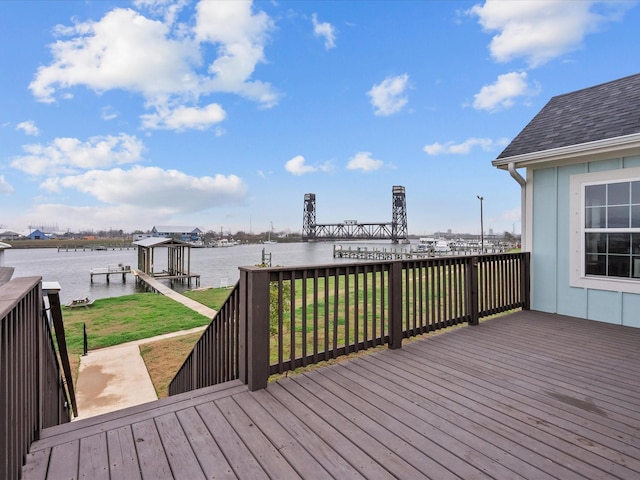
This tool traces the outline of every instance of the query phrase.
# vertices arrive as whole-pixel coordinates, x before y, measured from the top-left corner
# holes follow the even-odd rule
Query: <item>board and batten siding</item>
[[[531,169],[533,191],[532,200],[532,242],[531,249],[532,255],[531,308],[540,311],[578,317],[610,323],[640,327],[640,295],[631,293],[585,288],[570,287],[570,252],[572,248],[581,248],[571,244],[570,233],[570,176],[579,174],[627,168],[640,167],[640,156],[630,157],[536,169]]]

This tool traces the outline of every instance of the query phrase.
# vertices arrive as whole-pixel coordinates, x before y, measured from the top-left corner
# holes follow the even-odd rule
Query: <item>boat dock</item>
[[[58,252],[66,252],[89,251],[128,250],[136,248],[133,244],[123,244],[121,245],[107,245],[109,246],[101,245],[72,245],[58,246],[57,249]]]
[[[92,284],[93,282],[94,276],[106,276],[106,282],[110,284],[110,275],[122,275],[122,282],[125,283],[126,281],[126,274],[131,272],[131,267],[127,265],[119,264],[111,264],[106,267],[98,267],[90,269],[90,279]]]
[[[433,257],[434,254],[425,251],[421,252],[404,249],[383,249],[363,247],[351,247],[345,248],[340,245],[333,245],[333,257],[338,258],[368,260],[390,260],[419,259]]]
[[[480,247],[452,247],[446,251],[441,251],[430,249],[423,250],[403,249],[385,249],[362,247],[351,247],[345,248],[340,245],[333,245],[333,258],[340,258],[362,260],[378,260],[382,261],[395,260],[420,259],[438,257],[457,255],[479,255],[493,253],[505,253],[505,247],[492,245],[486,246],[482,252]]]

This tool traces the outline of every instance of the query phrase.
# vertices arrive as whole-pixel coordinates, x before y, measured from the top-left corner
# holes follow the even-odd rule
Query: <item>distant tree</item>
[[[507,243],[517,243],[517,240],[515,236],[511,233],[507,231],[505,231],[503,235],[503,241]]]

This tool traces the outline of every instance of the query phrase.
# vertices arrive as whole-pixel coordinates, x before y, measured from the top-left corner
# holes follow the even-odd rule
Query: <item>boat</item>
[[[265,241],[263,241],[263,244],[267,244],[270,245],[279,243],[275,240],[272,240],[271,238],[271,234],[273,229],[273,225],[271,221],[270,228],[270,229],[268,233],[268,239]]]

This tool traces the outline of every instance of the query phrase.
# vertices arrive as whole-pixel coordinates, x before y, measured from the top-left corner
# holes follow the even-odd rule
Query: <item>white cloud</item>
[[[4,176],[0,175],[0,194],[5,194],[7,195],[12,193],[16,190],[5,180]]]
[[[193,74],[192,66],[200,61],[197,43],[186,39],[177,40],[170,38],[170,28],[162,22],[149,19],[130,9],[117,8],[109,12],[98,22],[77,23],[72,27],[58,29],[58,34],[71,38],[67,40],[59,40],[50,46],[54,61],[48,66],[40,66],[29,87],[38,100],[45,102],[53,102],[56,89],[63,89],[83,85],[97,92],[118,89],[142,93],[148,100],[172,94],[182,94],[199,91],[198,78]]]
[[[485,138],[468,138],[464,143],[456,144],[453,142],[449,142],[442,144],[438,142],[428,145],[423,148],[428,155],[453,154],[465,155],[470,153],[474,147],[478,147],[487,152],[495,150],[497,148],[504,148],[509,142],[508,138],[503,138],[496,140]]]
[[[315,166],[307,165],[304,157],[300,155],[294,157],[285,163],[285,170],[294,175],[299,176],[309,173],[322,172],[329,172],[333,170],[333,166],[331,162],[326,162],[322,164]],[[264,176],[264,172],[258,171],[259,175]]]
[[[605,23],[619,19],[625,11],[633,6],[633,2],[576,1],[556,0],[521,0],[517,1],[488,0],[482,5],[476,5],[467,12],[478,17],[480,25],[488,32],[497,32],[493,38],[489,48],[494,59],[499,62],[507,62],[517,58],[524,58],[531,67],[536,67],[562,55],[580,48],[586,35],[596,31]]]
[[[324,38],[324,45],[327,50],[335,48],[336,32],[334,27],[330,23],[326,22],[318,22],[316,12],[312,16],[312,21],[314,29],[314,36]]]
[[[137,8],[142,9],[144,8],[150,11],[152,14],[162,16],[164,19],[165,23],[172,24],[175,20],[178,14],[189,2],[189,0],[134,0],[133,3]]]
[[[309,165],[306,165],[304,157],[300,155],[298,155],[286,162],[285,166],[285,170],[294,175],[300,176],[309,173],[317,172],[317,168]]]
[[[55,193],[63,188],[73,189],[91,196],[106,204],[135,206],[143,208],[159,208],[166,212],[195,212],[222,205],[240,203],[244,200],[248,188],[241,179],[234,175],[225,176],[219,174],[214,177],[209,176],[195,177],[176,170],[166,170],[156,167],[135,166],[128,170],[118,168],[110,170],[92,170],[79,175],[48,179],[40,185],[42,189]]]
[[[498,76],[495,84],[486,85],[481,88],[480,92],[474,95],[473,108],[480,110],[495,111],[509,108],[513,106],[517,97],[524,96],[529,96],[537,94],[537,90],[527,85],[527,72],[512,72]]]
[[[407,73],[393,77],[388,77],[379,84],[373,86],[367,94],[371,99],[375,115],[386,116],[399,112],[408,102],[408,97],[404,95],[408,85],[409,77]]]
[[[179,215],[179,219],[172,219],[173,212],[159,208],[146,208],[123,205],[103,205],[79,206],[47,202],[35,204],[23,217],[23,221],[37,224],[44,219],[64,219],[64,226],[74,231],[93,231],[97,229],[115,226],[131,231],[138,228],[149,229],[155,224],[180,224],[180,219],[184,220],[183,215]]]
[[[253,13],[252,1],[235,0],[223,2],[202,1],[198,4],[195,31],[196,38],[202,42],[209,42],[218,45],[218,57],[209,67],[209,72],[216,76],[205,82],[205,89],[209,90],[236,93],[259,102],[267,108],[277,104],[278,96],[269,83],[258,81],[249,81],[257,64],[265,62],[264,47],[268,38],[268,33],[274,26],[272,21],[265,12]]]
[[[109,121],[118,118],[119,114],[119,112],[115,111],[112,106],[103,106],[101,110],[101,118],[104,120]]]
[[[59,98],[70,98],[72,87],[84,86],[98,93],[118,89],[141,94],[144,98],[146,107],[157,111],[151,117],[162,117],[165,110],[178,111],[181,107],[199,109],[198,102],[202,96],[220,92],[234,93],[257,102],[264,107],[271,107],[277,103],[279,95],[269,83],[252,79],[257,63],[265,63],[264,47],[274,23],[265,12],[254,13],[251,1],[236,0],[228,2],[201,1],[196,7],[194,27],[174,23],[177,12],[188,3],[183,1],[171,5],[163,0],[138,0],[134,5],[164,16],[164,20],[149,18],[132,9],[114,8],[97,21],[78,22],[70,26],[58,26],[54,31],[60,38],[50,46],[52,60],[50,64],[39,67],[29,87],[33,95],[42,102],[50,103]],[[170,123],[158,120],[157,124],[169,128]],[[202,123],[194,122],[195,128],[201,128]],[[182,129],[189,123],[178,122]]]
[[[144,147],[141,141],[134,136],[123,134],[116,136],[101,136],[91,137],[88,141],[83,142],[75,138],[56,138],[49,145],[33,144],[23,146],[25,155],[14,158],[11,162],[11,166],[31,175],[54,175],[60,173],[74,173],[80,170],[109,167],[115,165],[134,163],[141,160]]]
[[[25,121],[17,124],[16,128],[17,130],[21,130],[27,135],[34,136],[38,136],[39,134],[39,130],[34,121],[28,120],[30,121]]]
[[[348,162],[346,167],[350,170],[361,170],[365,172],[373,171],[378,170],[383,167],[383,161],[371,158],[372,152],[357,152]]]
[[[203,108],[179,106],[173,110],[166,108],[159,108],[155,114],[146,114],[141,116],[143,128],[152,129],[183,130],[188,129],[205,130],[214,124],[222,122],[227,115],[220,105],[213,103]]]

